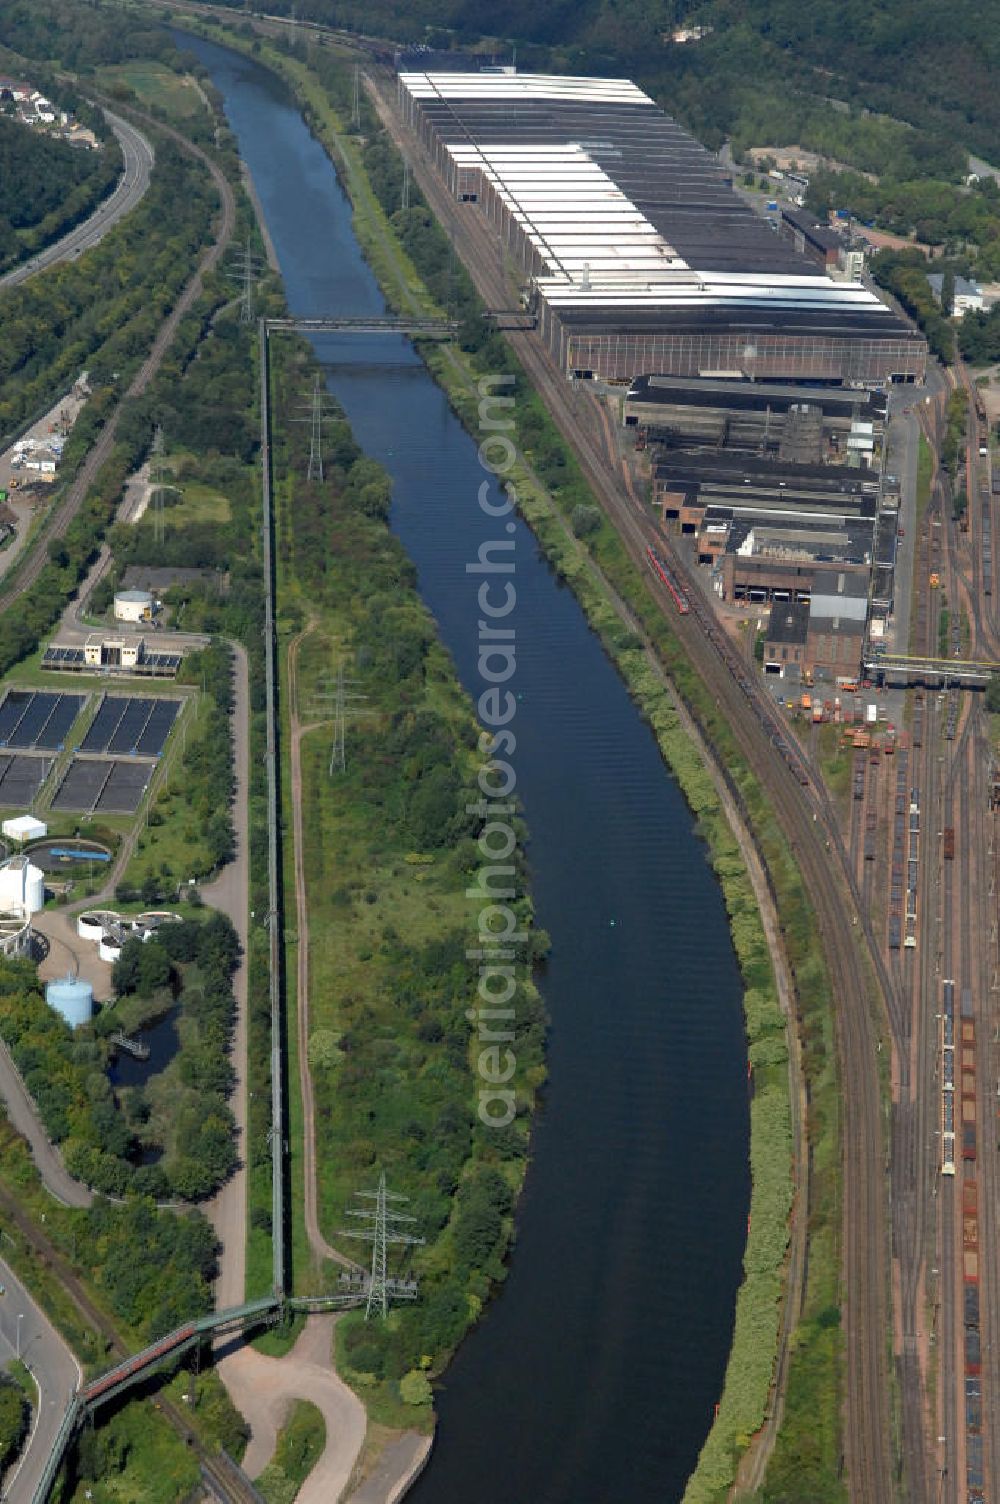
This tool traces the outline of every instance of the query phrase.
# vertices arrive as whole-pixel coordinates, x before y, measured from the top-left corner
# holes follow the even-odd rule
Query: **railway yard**
[[[637,564],[646,566],[665,611],[769,795],[808,886],[837,998],[843,1110],[843,1327],[845,1342],[845,1465],[851,1498],[979,1504],[1000,1497],[1000,1278],[995,1251],[998,1222],[997,889],[995,766],[983,696],[949,683],[949,674],[912,672],[891,735],[844,732],[852,768],[845,793],[834,795],[823,782],[815,729],[791,723],[696,578],[681,537],[641,500],[641,471],[618,429],[618,404],[567,378],[540,337],[529,329],[504,330]],[[917,526],[911,494],[899,514],[915,534],[911,633],[895,652],[941,663],[943,631],[951,658],[988,663],[1000,661],[1000,628],[995,611],[992,544],[996,506],[988,456],[977,455],[973,423],[968,458],[969,527],[964,533],[951,516],[949,488],[935,471],[926,512]],[[509,310],[517,297],[494,225],[448,190],[425,146],[397,115],[394,81],[387,72],[369,78],[377,109],[490,309]],[[911,401],[928,440],[939,443],[949,387],[931,384]],[[886,1120],[880,1074],[885,1070],[890,1102]]]

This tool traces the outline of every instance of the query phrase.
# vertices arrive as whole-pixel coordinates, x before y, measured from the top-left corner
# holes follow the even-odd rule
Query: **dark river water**
[[[546,1090],[509,1278],[486,1318],[461,1349],[439,1393],[440,1429],[430,1465],[410,1497],[421,1504],[666,1504],[679,1500],[712,1420],[729,1350],[749,1202],[747,1085],[740,982],[720,892],[679,791],[665,769],[656,745],[573,597],[550,572],[525,525],[514,527],[516,600],[516,776],[531,833],[529,856],[538,919],[553,939],[542,988],[551,1020]],[[418,567],[420,588],[469,691],[478,697],[476,578],[465,573],[482,540],[506,536],[476,501],[483,474],[474,444],[409,346],[396,336],[349,336],[318,341],[332,391],[345,409],[359,443],[392,473],[392,526]],[[267,72],[225,49],[177,35],[208,66],[259,194],[295,315],[377,314],[384,304],[352,234],[350,210],[327,157]]]

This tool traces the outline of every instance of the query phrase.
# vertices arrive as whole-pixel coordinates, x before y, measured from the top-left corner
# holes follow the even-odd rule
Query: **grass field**
[[[150,60],[133,60],[122,64],[104,67],[98,70],[98,79],[107,89],[123,84],[133,91],[140,104],[159,109],[172,116],[181,120],[194,116],[205,107],[195,80],[188,75],[180,76],[160,63]]]

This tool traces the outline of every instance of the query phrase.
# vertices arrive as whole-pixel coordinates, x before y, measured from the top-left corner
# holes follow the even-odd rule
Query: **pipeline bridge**
[[[265,321],[266,332],[291,332],[309,335],[336,333],[381,334],[396,334],[422,340],[452,340],[460,327],[456,321],[428,318],[394,316],[370,317],[352,316],[321,318],[270,318]]]
[[[1000,663],[876,652],[865,656],[864,667],[866,676],[876,683],[892,688],[916,686],[931,689],[961,688],[970,689],[986,689],[993,677],[1000,673]]]

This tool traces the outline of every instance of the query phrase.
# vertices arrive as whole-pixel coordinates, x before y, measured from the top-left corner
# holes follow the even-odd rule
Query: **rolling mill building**
[[[625,384],[644,372],[706,378],[858,385],[921,379],[927,350],[920,334],[860,283],[828,279],[822,267],[780,236],[736,195],[717,161],[629,80],[491,72],[400,72],[398,82],[401,114],[426,147],[449,191],[488,216],[526,277],[526,297],[543,336],[566,375]]]

